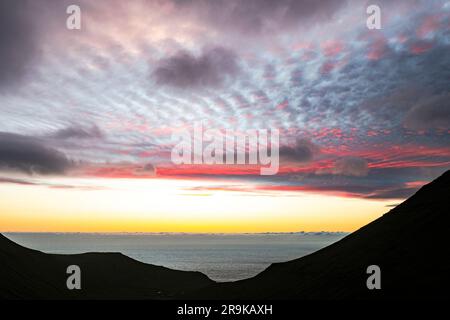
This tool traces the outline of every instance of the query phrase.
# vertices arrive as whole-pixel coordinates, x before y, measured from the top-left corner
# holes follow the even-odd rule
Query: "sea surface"
[[[68,254],[90,252],[120,252],[137,260],[147,263],[180,270],[199,271],[207,275],[212,279],[218,281],[233,281],[248,278],[254,276],[275,262],[282,262],[298,258],[318,250],[344,237],[346,233],[329,233],[325,232],[311,233],[294,233],[235,234],[187,234],[159,233],[155,234],[129,233],[112,234],[94,233],[7,233],[6,236],[20,245],[48,253]]]

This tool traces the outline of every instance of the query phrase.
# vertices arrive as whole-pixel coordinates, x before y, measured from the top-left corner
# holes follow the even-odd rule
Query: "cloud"
[[[358,157],[344,157],[336,161],[333,169],[333,173],[338,175],[355,176],[357,177],[366,176],[369,170],[367,161],[365,159]]]
[[[292,192],[308,192],[329,194],[347,197],[371,199],[404,199],[409,197],[421,187],[432,179],[446,170],[441,168],[435,168],[429,173],[424,172],[422,168],[408,169],[400,168],[402,169],[373,169],[365,176],[333,175],[332,172],[317,174],[311,173],[307,174],[287,173],[289,181],[280,177],[275,176],[265,180],[262,184],[256,187],[259,190],[266,190]]]
[[[147,177],[156,175],[157,170],[155,166],[153,164],[149,163],[148,163],[141,166],[138,165],[136,169],[134,171],[134,176],[140,177],[138,176],[143,176]]]
[[[312,160],[315,155],[319,152],[319,147],[310,141],[305,139],[297,139],[297,140],[294,146],[284,146],[280,147],[280,158],[288,161],[301,162],[307,162]]]
[[[38,134],[39,139],[30,139],[41,145],[45,143],[85,163],[130,163],[116,168],[97,169],[99,175],[123,177],[151,175],[143,167],[149,160],[158,164],[158,174],[207,176],[262,180],[259,168],[248,167],[218,168],[205,167],[166,169],[160,162],[170,159],[170,133],[195,121],[207,120],[214,128],[233,128],[240,131],[257,128],[282,128],[285,141],[300,137],[308,137],[321,146],[321,152],[309,141],[288,145],[279,150],[282,160],[279,174],[271,179],[280,183],[294,183],[288,173],[320,176],[325,187],[334,181],[353,194],[358,189],[368,195],[373,189],[365,191],[365,184],[383,189],[416,175],[399,174],[399,169],[437,170],[449,164],[448,137],[440,132],[428,132],[424,135],[403,128],[449,127],[444,113],[449,104],[441,108],[424,105],[428,98],[447,94],[450,63],[447,20],[439,5],[430,7],[425,0],[409,4],[402,10],[390,10],[390,2],[383,5],[396,19],[387,19],[382,32],[370,32],[357,16],[365,17],[364,4],[357,1],[343,11],[344,1],[264,0],[171,0],[165,1],[139,0],[125,6],[119,1],[78,1],[83,11],[83,31],[65,30],[65,6],[71,1],[27,0],[36,7],[32,18],[26,10],[11,10],[26,1],[2,0],[0,4],[1,26],[9,26],[26,23],[37,25],[37,40],[32,37],[33,32],[11,35],[9,27],[0,29],[0,56],[5,57],[6,48],[17,48],[18,56],[30,54],[20,65],[0,60],[0,90],[25,78],[34,81],[18,95],[0,95],[0,115],[3,131]],[[442,15],[438,29],[418,37],[415,32],[427,12]],[[334,169],[335,160],[348,156],[359,157],[369,160],[371,168],[368,176],[360,177],[366,170],[349,160],[338,160],[338,169]],[[433,45],[419,54],[412,54],[410,49],[422,40]],[[46,50],[38,64],[34,58],[36,41]],[[186,89],[176,96],[162,92],[161,87]],[[101,134],[89,123],[99,123],[109,139],[97,139]],[[188,89],[221,86],[220,90],[207,90],[194,94]],[[146,61],[152,62],[150,83]],[[386,171],[396,168],[380,178],[376,170]],[[212,52],[217,43],[231,49],[215,48],[220,54]],[[320,71],[330,71],[325,78]],[[34,65],[36,70],[26,73]]]
[[[142,169],[145,172],[155,172],[155,167],[151,164],[150,163],[145,165],[144,165]]]
[[[18,179],[12,178],[0,177],[0,183],[11,184],[24,185],[28,185],[33,186],[31,185],[36,185],[35,183],[28,181],[24,179]]]
[[[36,52],[36,42],[34,32],[32,16],[30,10],[30,2],[23,0],[1,0],[0,5],[0,90],[11,87],[21,81],[30,65]]]
[[[87,176],[95,177],[110,178],[125,178],[130,179],[134,178],[138,179],[141,178],[146,179],[155,177],[157,173],[157,169],[150,163],[146,164],[128,163],[123,162],[123,163],[94,164],[85,165],[82,169],[83,174]]]
[[[366,196],[365,198],[370,199],[404,199],[408,198],[413,195],[413,194],[419,190],[419,187],[415,187],[399,186],[400,187],[395,187],[389,188],[385,190],[377,190],[371,194]]]
[[[448,93],[443,95],[433,96],[414,105],[406,115],[404,122],[406,128],[415,130],[438,129],[446,129],[450,128],[450,94]]]
[[[25,186],[40,186],[47,187],[53,189],[73,189],[87,191],[103,190],[107,188],[103,186],[83,185],[73,185],[53,183],[49,183],[42,181],[32,179],[32,181],[27,179],[8,178],[0,176],[0,184],[13,184]]]
[[[235,54],[230,50],[220,47],[204,50],[200,56],[196,56],[186,51],[181,51],[169,58],[160,60],[158,66],[153,72],[153,76],[158,84],[182,89],[200,87],[214,87],[221,86],[227,78],[232,78],[238,73],[239,69]]]
[[[217,0],[213,1],[205,0],[197,1],[175,1],[179,5],[178,9],[190,7],[190,11],[193,11],[195,16],[207,22],[211,27],[233,31],[238,31],[242,33],[251,35],[277,31],[295,26],[321,22],[329,20],[347,1],[343,0],[323,0],[319,1],[311,0],[247,0],[243,1],[235,0]]]
[[[259,187],[260,190],[285,191],[294,192],[310,192],[325,193],[348,197],[352,197],[368,199],[406,199],[415,193],[420,187],[408,187],[404,185],[393,186],[385,189],[379,189],[375,186],[373,187],[355,184],[353,185],[342,185],[329,183],[326,185],[315,185],[293,186],[267,186]]]
[[[45,146],[37,139],[30,137],[16,134],[0,132],[0,170],[12,170],[24,172],[30,174],[36,173],[43,174],[55,174],[64,173],[71,165],[71,163],[64,154],[54,149]]]
[[[50,135],[50,137],[58,139],[96,139],[101,138],[104,136],[102,131],[95,125],[89,126],[72,125],[70,126],[59,130]]]

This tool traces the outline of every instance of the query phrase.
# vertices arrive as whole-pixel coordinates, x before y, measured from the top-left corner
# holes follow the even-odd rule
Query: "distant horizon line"
[[[65,235],[63,234],[72,235],[84,234],[89,235],[278,235],[282,234],[286,235],[291,234],[349,234],[353,232],[341,231],[323,231],[304,231],[282,232],[76,232],[70,231],[72,232],[38,231],[0,231],[0,234],[6,235],[7,234],[58,234]]]

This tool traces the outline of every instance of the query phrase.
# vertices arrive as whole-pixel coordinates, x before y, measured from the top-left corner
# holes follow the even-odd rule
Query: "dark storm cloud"
[[[442,129],[446,130],[450,128],[450,94],[442,94],[444,95],[434,96],[418,103],[410,109],[405,118],[404,123],[406,128],[415,130],[438,129]]]
[[[0,170],[15,170],[31,174],[35,173],[46,174],[53,174],[62,173],[68,169],[71,165],[71,163],[64,154],[54,149],[45,146],[42,142],[35,138],[16,134],[0,132]]]
[[[61,129],[57,131],[50,135],[50,137],[58,139],[98,139],[104,136],[103,132],[95,125],[89,126],[71,125],[71,126]]]
[[[30,2],[26,0],[0,0],[0,91],[16,84],[22,80],[31,64],[36,51],[36,43],[34,31],[33,20],[30,10]]]
[[[319,152],[319,147],[310,141],[305,139],[298,139],[294,146],[281,146],[279,150],[280,156],[283,159],[287,161],[302,162],[307,162],[312,160],[315,155]]]
[[[252,34],[269,32],[300,25],[301,24],[320,23],[328,20],[342,7],[348,2],[344,0],[323,0],[319,1],[313,0],[247,0],[243,1],[237,0],[216,0],[212,1],[208,0],[176,1],[180,9],[188,9],[193,10],[195,14],[210,25],[219,29],[225,29],[237,31],[243,33]]]
[[[171,57],[166,59],[162,59],[157,67],[153,72],[153,76],[158,84],[165,85],[177,88],[212,87],[216,87],[222,85],[226,79],[235,76],[239,70],[235,54],[231,51],[220,47],[204,50],[200,56],[196,56],[189,52],[185,51],[181,51]]]
[[[356,157],[343,157],[345,158],[338,159],[335,164],[333,171],[334,174],[359,177],[360,176],[366,176],[368,172],[368,164],[366,160],[362,158]]]

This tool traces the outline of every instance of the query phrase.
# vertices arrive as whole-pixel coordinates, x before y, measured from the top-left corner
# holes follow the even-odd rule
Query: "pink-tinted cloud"
[[[424,41],[418,41],[410,45],[410,51],[412,54],[419,55],[424,53],[428,51],[433,48],[433,44],[432,42]]]
[[[378,60],[382,58],[386,55],[388,51],[388,47],[387,42],[385,38],[381,36],[379,36],[378,38],[371,43],[369,45],[367,54],[367,58],[370,60]]]
[[[417,36],[421,38],[424,38],[433,33],[439,29],[441,24],[439,19],[443,18],[441,14],[438,14],[434,15],[430,15],[425,17],[422,22],[419,26],[416,31]]]
[[[323,54],[328,57],[332,57],[338,55],[343,52],[344,48],[344,44],[340,41],[335,40],[331,40],[323,43],[321,46]]]

